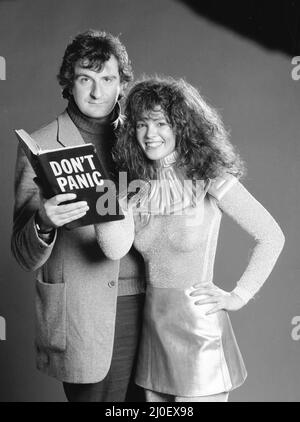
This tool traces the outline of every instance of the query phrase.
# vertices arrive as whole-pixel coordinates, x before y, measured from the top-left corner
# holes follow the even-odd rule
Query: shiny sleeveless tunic
[[[238,347],[227,312],[223,310],[210,315],[204,315],[214,304],[195,305],[196,300],[201,299],[205,296],[191,297],[192,285],[201,283],[214,289],[219,289],[213,283],[213,268],[222,213],[217,204],[217,200],[206,191],[194,207],[188,207],[179,215],[136,215],[135,220],[136,232],[134,244],[136,248],[143,256],[145,261],[148,281],[144,314],[144,323],[136,375],[136,383],[144,388],[167,394],[190,397],[210,395],[232,390],[243,383],[247,375],[243,360]]]

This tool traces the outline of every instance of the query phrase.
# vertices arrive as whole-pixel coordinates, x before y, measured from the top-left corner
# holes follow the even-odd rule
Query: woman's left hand
[[[207,315],[215,313],[221,310],[231,311],[235,311],[240,309],[245,306],[245,302],[236,294],[233,292],[227,292],[219,288],[215,289],[216,288],[206,287],[206,288],[196,284],[197,285],[192,286],[196,289],[189,295],[195,297],[202,295],[210,296],[207,298],[198,300],[194,304],[198,306],[204,304],[215,304],[215,306],[209,310],[206,314]]]

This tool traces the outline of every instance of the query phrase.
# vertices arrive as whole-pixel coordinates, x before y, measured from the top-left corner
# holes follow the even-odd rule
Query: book
[[[89,209],[84,216],[65,225],[67,229],[103,222],[123,219],[124,215],[118,201],[115,184],[110,179],[97,153],[94,145],[90,143],[68,147],[63,147],[55,149],[42,149],[40,145],[23,129],[18,129],[15,133],[25,154],[30,162],[37,177],[37,183],[41,188],[43,196],[48,199],[58,194],[69,193],[74,193],[78,196],[73,200],[64,203],[83,201],[88,203]]]

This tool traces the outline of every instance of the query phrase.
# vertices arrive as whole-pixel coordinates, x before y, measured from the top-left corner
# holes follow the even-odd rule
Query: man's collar
[[[84,144],[84,141],[78,129],[73,122],[70,117],[66,110],[61,114],[57,118],[58,123],[58,127],[57,140],[61,145],[65,147],[79,145]]]
[[[58,129],[57,140],[62,146],[66,147],[70,146],[81,145],[85,143],[78,129],[68,114],[67,109],[61,114],[57,117],[58,125]],[[121,108],[119,103],[117,103],[114,109],[114,116],[111,125],[115,131],[123,122],[124,118],[121,112]]]

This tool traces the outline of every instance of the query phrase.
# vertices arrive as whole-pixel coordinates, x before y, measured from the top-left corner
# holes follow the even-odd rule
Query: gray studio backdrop
[[[136,77],[143,73],[182,76],[199,88],[209,101],[219,109],[231,131],[232,139],[248,164],[248,175],[244,183],[252,193],[278,220],[286,236],[285,248],[271,276],[255,300],[243,309],[231,315],[235,333],[249,373],[246,383],[230,395],[230,401],[300,401],[300,342],[296,324],[300,313],[299,262],[299,139],[300,81],[292,78],[292,58],[268,50],[196,15],[182,4],[171,0],[64,0],[24,1],[0,1],[0,52],[2,67],[2,77],[0,81],[1,173],[1,213],[0,320],[1,324],[0,357],[0,401],[65,401],[61,383],[40,373],[35,369],[33,344],[34,338],[34,275],[19,268],[11,255],[10,242],[13,202],[13,179],[17,142],[12,132],[12,128],[24,128],[29,132],[52,120],[65,106],[55,77],[64,49],[71,36],[88,28],[101,28],[121,35],[133,62]],[[233,288],[245,266],[253,243],[245,233],[228,218],[224,217],[216,259],[215,283],[228,291]]]

